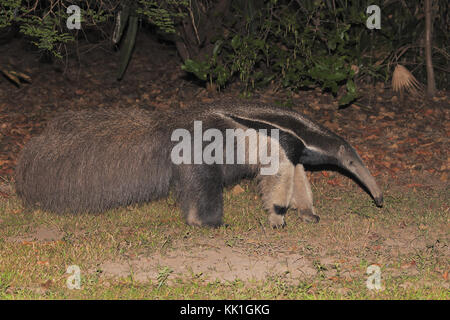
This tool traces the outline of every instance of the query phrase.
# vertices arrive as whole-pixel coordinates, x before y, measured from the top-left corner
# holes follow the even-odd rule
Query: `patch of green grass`
[[[357,188],[334,188],[325,184],[314,185],[316,211],[322,217],[319,224],[303,224],[293,211],[288,212],[286,228],[273,230],[269,226],[254,182],[242,182],[245,192],[235,195],[228,189],[224,196],[225,211],[224,222],[229,225],[214,229],[187,226],[172,198],[160,200],[150,204],[112,210],[99,215],[60,215],[39,211],[27,212],[15,198],[0,202],[0,299],[202,299],[449,299],[449,282],[444,274],[449,271],[448,253],[449,241],[448,190],[386,191],[384,208],[377,208],[369,196]],[[176,249],[200,254],[208,244],[222,248],[226,247],[260,257],[277,256],[279,252],[296,254],[308,260],[315,273],[292,279],[288,275],[270,274],[263,280],[214,281],[206,279],[204,274],[190,271],[180,276],[168,265],[161,265],[156,280],[136,281],[134,273],[121,277],[105,277],[100,267],[105,261],[121,261],[125,263],[137,257],[169,253]],[[368,290],[365,285],[367,267],[372,264],[380,264],[384,290],[377,292]],[[67,289],[66,282],[69,275],[66,271],[69,265],[78,265],[82,271],[82,285],[80,290]],[[28,239],[38,227],[43,226],[59,234],[54,240]]]

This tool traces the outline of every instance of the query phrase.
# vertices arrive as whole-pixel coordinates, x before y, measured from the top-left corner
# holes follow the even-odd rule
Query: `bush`
[[[390,1],[374,0],[370,3],[381,7],[381,30],[369,30],[366,26],[367,1],[348,0],[126,0],[35,1],[5,0],[0,2],[0,31],[14,26],[42,51],[51,53],[60,59],[67,50],[66,44],[78,40],[78,32],[66,28],[66,8],[73,3],[81,7],[82,29],[99,29],[110,26],[102,33],[121,45],[121,55],[118,78],[122,77],[131,56],[140,20],[156,27],[160,36],[174,43],[183,62],[182,68],[219,89],[236,80],[241,81],[243,92],[247,94],[254,89],[272,83],[276,88],[294,91],[318,86],[338,96],[340,104],[349,104],[358,97],[357,84],[365,80],[380,79],[386,81],[397,63],[407,66],[412,66],[417,78],[425,83],[426,77],[423,49],[424,26],[423,1],[417,0],[412,1],[394,0]],[[450,11],[447,0],[435,0],[433,4],[434,29],[433,37],[435,45],[433,49],[437,84],[442,86],[448,84],[448,35],[450,31]],[[116,25],[114,35],[112,25]]]

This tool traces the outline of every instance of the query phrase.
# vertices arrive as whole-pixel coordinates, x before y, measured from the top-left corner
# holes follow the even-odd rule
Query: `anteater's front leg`
[[[185,218],[187,224],[194,226],[208,226],[217,227],[222,224],[223,212],[223,199],[222,195],[223,189],[223,174],[218,165],[205,165],[207,164],[197,165],[193,165],[179,165],[175,176],[177,188],[177,198]]]
[[[317,223],[320,218],[315,213],[313,205],[313,197],[310,185],[305,172],[304,168],[302,164],[298,164],[295,168],[294,181],[294,188],[290,204],[290,207],[298,210],[300,217],[303,221]]]
[[[284,161],[280,163],[278,172],[274,175],[260,175],[260,185],[263,203],[265,208],[269,213],[269,222],[272,227],[277,228],[285,226],[285,222],[284,217],[289,207],[290,201],[292,197],[294,172],[294,167],[289,161]]]

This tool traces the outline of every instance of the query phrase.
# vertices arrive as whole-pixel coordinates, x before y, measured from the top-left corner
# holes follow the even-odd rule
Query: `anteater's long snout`
[[[366,166],[361,162],[360,164],[356,166],[352,172],[359,180],[368,190],[373,198],[375,202],[378,207],[382,207],[383,205],[383,194],[381,190],[375,180]]]

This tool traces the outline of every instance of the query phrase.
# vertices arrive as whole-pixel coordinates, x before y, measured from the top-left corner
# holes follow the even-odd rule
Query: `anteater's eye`
[[[352,164],[353,166],[353,161],[351,159],[349,162],[350,167]]]

